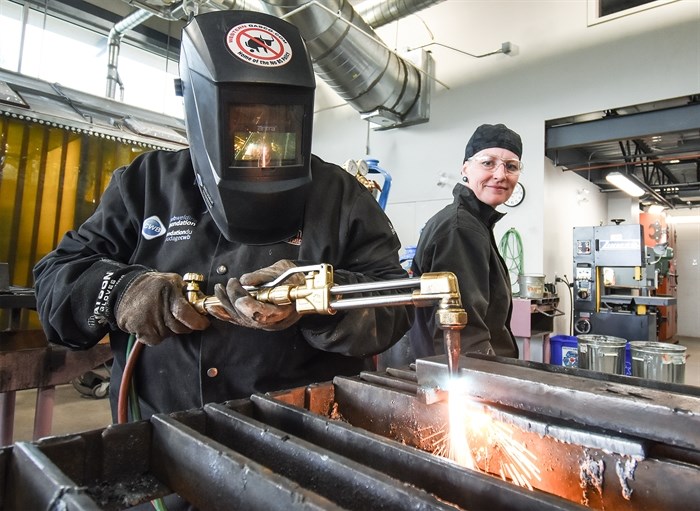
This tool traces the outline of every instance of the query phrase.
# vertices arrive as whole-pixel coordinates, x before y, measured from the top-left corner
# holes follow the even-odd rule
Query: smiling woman
[[[462,174],[467,187],[471,189],[480,201],[493,207],[503,204],[511,197],[517,183],[523,165],[520,160],[522,149],[520,137],[502,124],[496,125],[483,125],[478,128],[470,140],[465,150],[465,157],[462,169]]]
[[[505,262],[500,254],[493,235],[494,225],[505,215],[494,209],[510,199],[517,185],[521,169],[522,143],[520,136],[502,124],[485,124],[478,127],[466,145],[462,169],[463,182],[456,184],[453,191],[454,202],[429,219],[420,236],[412,266],[413,275],[418,276],[428,272],[451,271],[457,276],[463,306],[470,319],[461,336],[462,353],[473,352],[511,357],[518,357],[518,349],[509,327],[511,311],[511,279]],[[418,308],[416,314],[414,324],[408,335],[415,356],[419,358],[443,353],[442,334],[434,319],[434,311],[430,308]]]

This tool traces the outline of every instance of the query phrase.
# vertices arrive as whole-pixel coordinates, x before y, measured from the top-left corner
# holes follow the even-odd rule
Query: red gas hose
[[[117,410],[118,414],[117,419],[118,424],[123,424],[128,422],[129,388],[132,380],[135,367],[139,356],[145,345],[137,340],[134,344],[128,357],[123,372],[118,397],[118,405]]]

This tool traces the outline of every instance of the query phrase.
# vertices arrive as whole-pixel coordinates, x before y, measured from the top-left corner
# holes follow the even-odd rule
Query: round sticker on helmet
[[[235,56],[246,62],[263,67],[275,67],[287,64],[292,59],[292,49],[287,40],[278,32],[266,26],[253,23],[245,23],[232,28],[227,35],[226,42],[229,49]]]

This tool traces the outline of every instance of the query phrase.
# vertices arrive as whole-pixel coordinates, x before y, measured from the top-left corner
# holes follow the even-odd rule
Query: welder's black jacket
[[[472,190],[458,183],[453,190],[454,201],[429,219],[421,233],[412,264],[412,271],[416,277],[428,272],[450,271],[457,276],[463,306],[468,316],[468,322],[461,334],[461,353],[477,352],[486,354],[490,352],[500,356],[518,357],[518,349],[510,329],[512,306],[510,277],[505,263],[498,251],[493,232],[494,224],[505,215],[477,199]],[[435,307],[416,308],[416,317],[409,333],[412,348],[417,358],[444,353],[442,331],[435,322]]]
[[[213,296],[214,285],[289,258],[302,264],[330,263],[335,268],[334,283],[339,284],[406,278],[397,256],[401,245],[386,215],[368,190],[342,169],[312,156],[312,187],[306,208],[301,245],[283,242],[259,247],[227,241],[220,233],[205,206],[196,183],[188,149],[177,152],[159,151],[143,154],[127,167],[116,170],[94,214],[76,231],[68,232],[55,250],[44,257],[34,268],[38,312],[49,341],[78,349],[90,348],[108,333],[114,356],[111,385],[113,414],[125,361],[128,334],[116,329],[113,306],[130,281],[148,269],[178,273],[196,272],[206,275],[201,291]],[[372,356],[392,346],[410,327],[410,307],[388,307],[349,310],[332,316],[306,315],[295,325],[283,331],[271,332],[244,328],[212,318],[208,330],[166,339],[158,345],[144,349],[134,373],[143,415],[202,407],[205,403],[248,397],[253,393],[292,388],[314,382],[328,381],[335,375],[354,375],[367,368]],[[153,238],[154,230],[142,232],[144,221],[157,215],[168,232]],[[100,293],[103,280],[107,289]]]

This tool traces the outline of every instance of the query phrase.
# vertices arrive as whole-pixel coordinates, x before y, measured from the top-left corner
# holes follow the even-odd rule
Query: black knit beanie
[[[522,155],[522,144],[521,137],[515,132],[506,127],[503,123],[494,125],[488,124],[483,124],[476,129],[466,145],[464,161],[466,161],[475,154],[484,149],[491,148],[499,148],[506,149],[516,154],[519,159]]]

